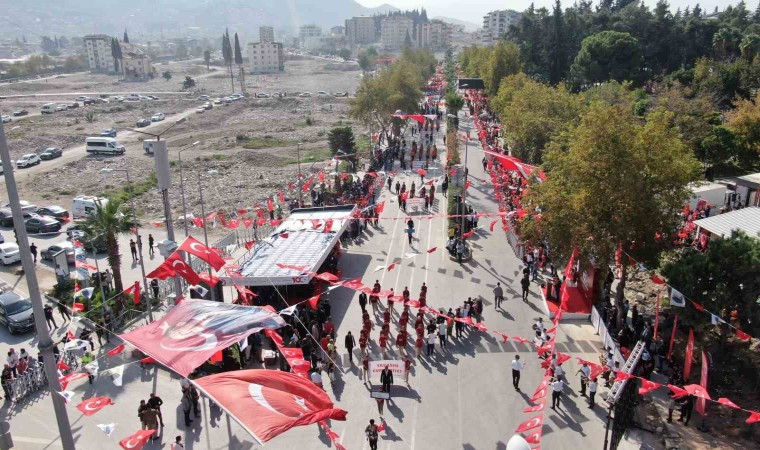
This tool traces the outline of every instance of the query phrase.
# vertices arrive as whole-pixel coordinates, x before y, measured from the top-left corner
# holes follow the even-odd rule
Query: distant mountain
[[[132,36],[138,37],[142,33],[149,35],[212,37],[220,36],[225,27],[244,36],[257,37],[259,25],[275,26],[276,30],[296,32],[299,25],[312,24],[322,26],[325,31],[331,27],[344,24],[345,19],[360,15],[370,15],[399,9],[387,4],[373,8],[367,8],[352,0],[170,0],[0,0],[0,12],[18,26],[14,27],[7,23],[0,30],[0,36],[9,37],[32,34],[78,36],[98,32],[120,36],[126,27]]]
[[[438,16],[433,18],[456,25],[464,26],[466,32],[473,32],[480,28],[482,28],[482,24],[478,24],[471,22],[466,21],[442,16]]]

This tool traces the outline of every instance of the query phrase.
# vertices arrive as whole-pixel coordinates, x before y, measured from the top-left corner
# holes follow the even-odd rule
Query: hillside
[[[15,27],[8,23],[0,28],[0,35],[7,37],[38,34],[45,35],[54,34],[72,36],[96,32],[102,32],[116,35],[128,28],[132,36],[137,37],[141,34],[174,36],[184,34],[189,36],[208,37],[220,35],[225,26],[246,36],[256,37],[260,25],[270,25],[279,30],[296,30],[299,25],[316,24],[326,28],[343,24],[345,19],[357,15],[367,15],[397,9],[387,4],[374,8],[367,8],[352,0],[293,0],[286,2],[278,0],[258,0],[254,3],[247,0],[134,0],[127,2],[116,0],[39,0],[24,2],[12,0],[0,0],[0,9],[5,17],[12,17]]]

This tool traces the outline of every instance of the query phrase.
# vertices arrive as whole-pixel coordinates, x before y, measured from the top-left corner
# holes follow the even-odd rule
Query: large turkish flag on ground
[[[324,391],[309,380],[287,372],[272,370],[239,370],[203,377],[195,381],[197,386],[223,408],[231,413],[237,421],[262,443],[268,441],[293,427],[312,424],[326,419],[345,420],[348,412],[334,407],[333,403]]]
[[[178,250],[187,252],[203,260],[213,267],[217,271],[221,269],[225,264],[224,259],[211,249],[199,241],[190,236],[189,235],[178,249]]]
[[[92,397],[82,401],[76,408],[82,412],[86,416],[90,416],[96,413],[106,406],[114,404],[109,397]]]
[[[132,435],[122,439],[119,443],[122,448],[126,450],[139,450],[143,448],[152,434],[156,432],[156,430],[139,430]]]
[[[284,326],[285,322],[273,309],[238,305],[205,300],[187,299],[170,310],[166,316],[150,324],[138,328],[119,336],[125,341],[160,363],[181,375],[186,376],[217,352],[263,329],[276,329]]]

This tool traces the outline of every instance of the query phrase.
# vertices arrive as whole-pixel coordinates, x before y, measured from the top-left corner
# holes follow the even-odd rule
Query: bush
[[[314,124],[314,120],[309,116],[308,115],[305,119],[305,124],[308,126],[310,126]]]

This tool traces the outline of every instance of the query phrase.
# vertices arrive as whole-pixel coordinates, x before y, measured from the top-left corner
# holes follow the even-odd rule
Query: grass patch
[[[102,195],[106,197],[111,201],[116,201],[129,206],[130,199],[139,197],[154,188],[158,187],[156,175],[152,172],[148,178],[148,179],[129,185],[125,183],[123,187],[110,191],[106,192]]]
[[[297,141],[280,139],[269,137],[257,138],[259,137],[254,137],[247,140],[243,145],[244,148],[249,149],[258,149],[276,147],[283,147],[297,144]]]
[[[318,149],[310,150],[301,154],[301,164],[308,163],[319,162],[324,161],[330,159],[332,155],[329,148]],[[297,159],[293,159],[289,161],[288,160],[287,164],[295,164],[299,161]]]
[[[228,155],[220,154],[213,154],[212,157],[213,160],[221,161],[229,159],[229,157]]]

